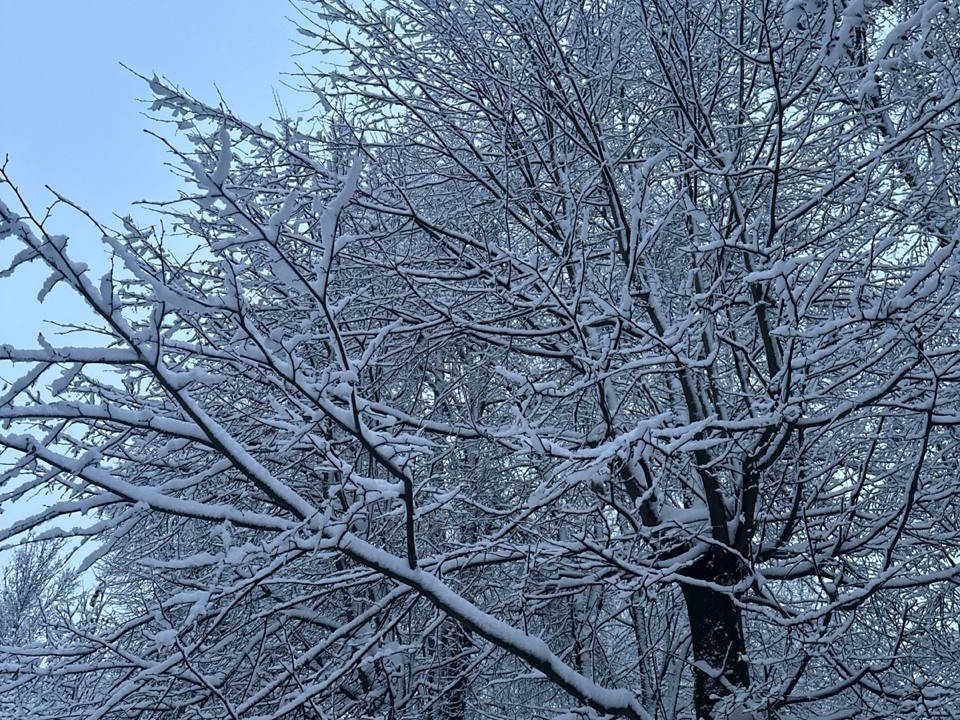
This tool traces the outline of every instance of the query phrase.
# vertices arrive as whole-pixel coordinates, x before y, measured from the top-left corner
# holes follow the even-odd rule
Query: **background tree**
[[[56,625],[56,618],[73,599],[75,592],[75,575],[61,553],[63,542],[40,542],[23,545],[15,549],[6,560],[0,590],[0,636],[4,645],[41,642],[45,639],[45,632]]]
[[[956,12],[944,3],[694,3],[424,2],[304,4],[300,30],[317,48],[348,59],[339,69],[302,75],[318,102],[315,124],[284,121],[268,132],[154,78],[155,110],[172,112],[184,133],[170,144],[196,191],[159,206],[167,233],[128,224],[122,234],[95,226],[114,251],[115,269],[97,283],[30,209],[0,206],[0,233],[25,245],[20,261],[42,260],[98,313],[103,346],[0,350],[24,372],[0,402],[0,416],[25,430],[0,435],[23,493],[43,482],[66,494],[64,501],[8,530],[8,536],[80,511],[98,511],[96,565],[108,581],[109,620],[31,670],[86,679],[91,689],[78,717],[536,717],[562,714],[649,717],[956,717],[953,608],[956,601],[958,376]]]
[[[5,553],[3,575],[0,581],[0,667],[9,684],[0,698],[0,712],[9,717],[41,717],[62,706],[64,700],[76,696],[77,688],[48,677],[37,683],[31,668],[31,659],[42,658],[66,636],[70,635],[71,625],[93,627],[102,608],[99,590],[95,589],[85,597],[80,593],[76,570],[71,566],[62,541],[31,540]]]

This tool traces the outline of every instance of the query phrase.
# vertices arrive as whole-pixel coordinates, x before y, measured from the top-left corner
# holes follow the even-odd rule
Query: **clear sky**
[[[145,75],[160,74],[203,100],[217,102],[217,88],[234,111],[255,124],[276,116],[275,92],[292,114],[310,102],[284,87],[283,73],[295,70],[296,34],[290,19],[297,11],[284,0],[0,0],[0,157],[9,157],[8,170],[31,203],[42,209],[52,200],[44,184],[83,205],[109,225],[116,225],[113,215],[139,215],[130,205],[137,200],[175,197],[178,181],[163,164],[169,160],[160,142],[143,132],[144,127],[161,128],[145,116],[150,91],[142,81],[120,66],[120,62]],[[35,297],[46,273],[30,267],[0,281],[0,343],[34,345],[38,330],[50,338],[56,331],[43,321],[76,319],[76,301],[65,289],[53,292],[41,307]],[[60,213],[52,229],[71,236],[70,248],[93,266],[102,252],[99,240],[75,216]],[[12,247],[0,245],[0,261],[10,258]]]

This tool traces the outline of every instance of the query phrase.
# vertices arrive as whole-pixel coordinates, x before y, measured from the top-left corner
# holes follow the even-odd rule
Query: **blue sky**
[[[9,157],[8,170],[32,205],[42,209],[51,201],[46,183],[112,225],[115,215],[139,214],[130,206],[137,200],[175,197],[178,181],[164,164],[169,160],[161,143],[143,132],[144,128],[162,129],[145,116],[150,91],[142,81],[120,66],[120,62],[145,75],[160,74],[202,99],[217,102],[217,88],[235,112],[256,124],[276,115],[275,92],[292,115],[311,102],[283,86],[283,73],[295,70],[296,34],[289,19],[297,12],[286,0],[0,0],[0,157]],[[34,345],[38,330],[50,338],[56,331],[43,321],[77,319],[76,300],[64,289],[55,290],[41,307],[35,298],[45,273],[32,267],[0,281],[0,343]],[[71,236],[72,251],[95,267],[102,252],[100,241],[73,213],[58,213],[51,229]],[[0,246],[0,261],[10,257],[12,248]]]

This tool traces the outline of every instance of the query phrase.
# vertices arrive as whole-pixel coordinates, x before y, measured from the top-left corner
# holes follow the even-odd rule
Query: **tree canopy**
[[[386,0],[369,5],[334,0],[298,3],[297,26],[306,51],[297,79],[314,106],[309,118],[256,125],[154,76],[154,112],[175,122],[165,140],[185,178],[180,198],[155,202],[156,225],[112,230],[90,217],[91,234],[110,246],[112,270],[96,279],[82,262],[83,251],[20,199],[4,169],[0,239],[23,247],[11,266],[38,261],[51,270],[41,294],[66,283],[96,316],[86,347],[40,341],[37,348],[0,347],[0,357],[19,372],[0,397],[5,503],[44,487],[57,500],[0,536],[81,540],[87,556],[77,571],[98,576],[97,613],[57,613],[55,642],[0,638],[0,703],[21,718],[660,718],[958,718],[960,534],[960,257],[957,225],[960,38],[955,5],[938,1],[640,2]],[[58,688],[26,696],[16,688]]]

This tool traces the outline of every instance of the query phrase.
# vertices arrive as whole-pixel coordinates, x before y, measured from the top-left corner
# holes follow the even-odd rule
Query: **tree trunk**
[[[749,665],[747,660],[740,608],[734,602],[731,594],[692,584],[684,584],[682,588],[689,620],[694,658],[697,664],[694,670],[694,706],[698,720],[720,720],[713,712],[718,701],[738,688],[746,689],[749,684]],[[733,585],[742,578],[742,569],[738,560],[727,552],[713,550],[685,573],[689,578],[723,586]]]
[[[430,717],[436,720],[464,720],[466,713],[466,706],[468,685],[465,673],[469,662],[463,654],[469,643],[469,639],[465,630],[453,621],[447,620],[439,630],[440,645],[439,652],[451,659],[445,659],[444,665],[439,671],[434,681],[436,685],[442,689],[443,695],[434,703]]]

